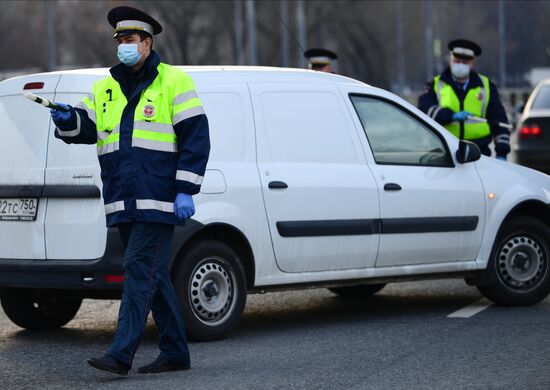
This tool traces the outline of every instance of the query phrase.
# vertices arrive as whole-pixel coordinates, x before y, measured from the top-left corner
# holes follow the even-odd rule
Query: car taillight
[[[521,127],[521,128],[518,135],[520,139],[536,138],[541,136],[542,135],[542,131],[540,127],[538,125],[534,124],[526,124]]]
[[[123,283],[124,281],[124,276],[122,275],[105,275],[104,277],[104,281],[107,283]]]
[[[42,89],[44,86],[44,82],[30,82],[32,83],[27,83],[25,84],[23,89],[25,90],[34,89]]]

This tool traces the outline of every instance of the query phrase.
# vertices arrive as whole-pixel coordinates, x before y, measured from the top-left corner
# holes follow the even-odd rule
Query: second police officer
[[[483,154],[490,157],[491,153],[489,146],[493,140],[497,159],[505,160],[510,150],[510,134],[507,127],[508,121],[496,87],[486,76],[479,74],[473,70],[475,59],[482,51],[479,45],[471,41],[463,39],[450,41],[448,46],[450,53],[450,66],[432,80],[427,83],[424,93],[419,98],[418,107],[436,121],[445,127],[458,138],[472,141],[477,144]]]
[[[313,49],[309,49],[303,53],[308,62],[308,69],[329,73],[335,73],[333,63],[338,58],[337,54],[327,49],[319,48],[315,48]]]

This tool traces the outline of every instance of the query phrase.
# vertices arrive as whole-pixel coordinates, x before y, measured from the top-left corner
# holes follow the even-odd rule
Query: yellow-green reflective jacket
[[[111,69],[111,76],[94,83],[92,95],[87,96],[75,108],[78,115],[80,137],[89,136],[91,126],[96,136],[97,151],[100,163],[107,222],[109,226],[130,221],[148,221],[173,224],[182,223],[174,215],[173,203],[177,193],[195,194],[200,190],[210,149],[207,119],[191,78],[180,69],[160,62],[157,54],[153,52],[144,65],[142,77],[137,84],[126,66],[121,64]]]
[[[482,81],[483,86],[479,86],[471,89],[466,94],[462,108],[461,109],[459,99],[452,87],[448,84],[442,81],[440,74],[434,78],[434,90],[437,96],[439,106],[443,108],[448,108],[455,112],[463,110],[468,112],[477,117],[485,118],[490,95],[489,79],[485,76],[479,75]],[[489,136],[491,132],[489,124],[468,119],[464,124],[464,139],[473,140]],[[458,138],[460,135],[460,123],[455,121],[445,125],[448,130]]]

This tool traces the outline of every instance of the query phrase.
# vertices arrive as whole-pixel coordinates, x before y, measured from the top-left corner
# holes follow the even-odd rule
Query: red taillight
[[[538,125],[534,124],[527,124],[522,126],[519,132],[519,138],[522,139],[538,137],[542,135],[542,131],[540,127]]]
[[[36,89],[42,89],[44,86],[44,82],[33,82],[25,84],[23,89],[25,90]]]
[[[124,275],[105,275],[104,280],[107,283],[123,283],[124,281]]]

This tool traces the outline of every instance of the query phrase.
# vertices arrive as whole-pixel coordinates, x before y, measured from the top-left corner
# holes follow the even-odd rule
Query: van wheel
[[[247,293],[245,273],[237,255],[230,247],[223,243],[212,240],[207,240],[196,243],[181,258],[174,276],[174,286],[183,312],[185,325],[188,338],[192,340],[201,341],[215,340],[225,338],[233,331],[240,321],[245,306]]]
[[[83,299],[77,298],[71,298],[63,297],[61,293],[56,291],[40,291],[25,289],[3,289],[0,296],[1,305],[8,318],[15,324],[23,328],[30,330],[49,330],[56,329],[63,326],[73,319],[81,305]]]
[[[485,296],[497,304],[510,306],[517,305],[529,305],[537,303],[544,299],[550,292],[549,256],[550,252],[550,229],[545,224],[534,218],[525,216],[513,220],[503,227],[495,242],[487,270],[487,278],[488,284],[478,286],[479,291]]]
[[[341,287],[328,288],[328,290],[340,296],[348,298],[353,298],[368,297],[374,295],[386,286],[385,282],[380,284],[367,284],[351,286]]]

